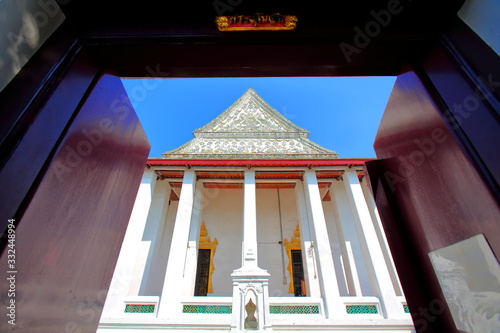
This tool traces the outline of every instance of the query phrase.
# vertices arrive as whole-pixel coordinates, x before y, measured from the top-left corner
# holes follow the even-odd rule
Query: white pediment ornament
[[[176,149],[163,153],[164,158],[173,159],[177,158],[182,159],[215,159],[219,158],[226,159],[249,159],[324,158],[328,159],[338,157],[335,152],[319,146],[308,139],[309,132],[297,126],[283,116],[262,99],[251,87],[242,96],[220,115],[206,125],[194,131],[194,139]]]

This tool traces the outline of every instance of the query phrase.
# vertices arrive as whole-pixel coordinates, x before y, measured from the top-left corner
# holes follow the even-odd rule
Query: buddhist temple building
[[[252,89],[248,89],[239,99],[208,124],[194,131],[194,138],[182,146],[164,153],[161,158],[148,158],[99,324],[98,332],[135,332],[173,330],[234,332],[249,330],[277,331],[396,332],[414,332],[413,324],[372,195],[365,179],[364,162],[371,160],[366,158],[340,158],[336,152],[322,147],[308,139],[309,132],[295,125],[268,104]]]

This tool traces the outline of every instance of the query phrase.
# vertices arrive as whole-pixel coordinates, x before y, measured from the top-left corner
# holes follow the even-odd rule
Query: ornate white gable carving
[[[235,102],[221,114],[212,121],[194,132],[195,137],[213,137],[213,134],[232,133],[236,136],[240,137],[244,137],[244,133],[258,133],[262,136],[266,136],[266,134],[289,133],[293,133],[300,136],[308,137],[308,132],[289,121],[267,103],[251,88],[250,88]]]
[[[302,158],[306,159],[315,158],[334,158],[338,156],[335,152],[319,146],[308,139],[309,132],[295,125],[264,101],[251,87],[242,96],[220,115],[203,127],[194,131],[195,138],[178,148],[162,154],[164,158],[175,159],[277,159]]]

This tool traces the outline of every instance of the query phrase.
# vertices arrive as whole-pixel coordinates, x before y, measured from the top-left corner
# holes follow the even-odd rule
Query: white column
[[[191,227],[189,233],[188,246],[185,265],[183,275],[183,287],[182,296],[193,296],[195,288],[197,267],[198,243],[200,235],[200,229],[202,217],[202,211],[204,195],[203,194],[203,181],[197,182],[194,203]]]
[[[124,238],[106,301],[101,318],[109,318],[122,315],[125,309],[124,299],[128,296],[138,296],[136,295],[129,295],[129,288],[134,275],[134,269],[136,265],[137,255],[140,249],[142,236],[143,236],[155,186],[157,177],[153,169],[147,169],[144,173],[138,191],[127,229]]]
[[[182,279],[187,252],[188,239],[193,210],[195,186],[195,173],[193,169],[189,169],[184,172],[183,182],[180,195],[179,202],[173,233],[162,292],[158,314],[158,318],[174,318],[181,313],[181,307],[180,298],[182,294],[182,289],[179,285]]]
[[[403,308],[395,293],[392,283],[384,258],[366,202],[363,195],[356,171],[348,168],[343,175],[343,180],[354,218],[358,235],[365,260],[373,291],[379,296],[383,314],[387,318],[401,318],[405,315]]]
[[[332,255],[333,257],[339,291],[341,296],[349,296],[348,275],[344,262],[345,244],[342,233],[341,235],[337,226],[337,222],[333,205],[331,200],[329,201],[323,201],[323,207],[331,248]]]
[[[232,331],[244,331],[245,305],[251,300],[257,306],[255,314],[258,322],[258,329],[263,330],[270,325],[269,316],[269,292],[268,288],[269,272],[258,267],[257,258],[257,229],[256,196],[255,171],[252,169],[246,169],[244,177],[244,190],[243,223],[242,258],[242,267],[234,271],[231,275],[233,282],[233,311],[231,325]]]
[[[153,295],[150,291],[151,279],[154,279],[153,273],[153,269],[159,254],[159,250],[167,213],[169,208],[168,201],[171,189],[168,181],[159,179],[156,183],[144,233],[141,243],[141,247],[137,264],[136,271],[140,273],[137,277],[137,282],[133,282],[130,288],[130,294],[149,295]]]
[[[331,249],[320,194],[315,171],[313,170],[306,170],[304,176],[304,186],[313,231],[313,238],[315,241],[314,248],[319,270],[320,284],[321,293],[325,304],[325,314],[326,318],[342,317],[346,314],[346,310],[339,293]]]
[[[366,277],[362,282],[357,270],[359,266],[359,272],[366,276],[367,274],[362,253],[360,249],[357,233],[346,192],[343,182],[337,181],[333,181],[331,187],[331,202],[334,208],[338,222],[337,226],[339,238],[341,238],[341,245],[344,267],[346,271],[347,282],[350,296],[363,296],[361,282],[369,296],[370,286]]]
[[[392,256],[382,224],[380,218],[375,202],[370,189],[368,185],[366,180],[361,182],[361,186],[366,200],[375,229],[378,238],[381,245],[385,260],[387,264],[389,272],[397,296],[402,296],[403,294],[402,289]]]
[[[242,266],[258,266],[257,259],[257,230],[256,207],[256,195],[255,172],[253,169],[247,169],[244,174],[244,189],[243,234]]]
[[[314,254],[313,241],[311,236],[309,218],[307,212],[302,182],[297,182],[295,189],[299,220],[300,224],[300,232],[302,244],[302,252],[305,271],[307,291],[306,292],[308,296],[316,297],[320,297],[321,295],[319,283],[319,278],[317,272],[317,267]]]

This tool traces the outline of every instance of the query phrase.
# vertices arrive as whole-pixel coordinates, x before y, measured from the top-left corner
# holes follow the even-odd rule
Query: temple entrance
[[[198,257],[196,277],[195,289],[194,296],[207,296],[210,276],[211,250],[209,249],[199,249],[198,253]]]

